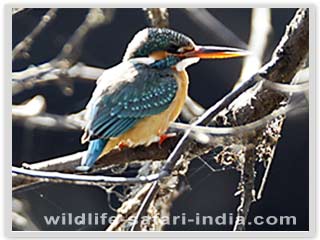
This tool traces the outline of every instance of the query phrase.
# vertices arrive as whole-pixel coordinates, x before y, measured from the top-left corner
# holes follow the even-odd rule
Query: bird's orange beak
[[[245,56],[250,55],[250,51],[234,48],[225,47],[213,46],[196,46],[193,50],[182,53],[181,54],[182,57],[187,57],[185,58],[193,57],[197,57],[203,59],[217,59],[230,58],[241,57]]]

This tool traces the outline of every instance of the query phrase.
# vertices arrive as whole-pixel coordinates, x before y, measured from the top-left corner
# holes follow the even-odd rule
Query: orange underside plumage
[[[176,73],[175,77],[178,84],[178,88],[176,96],[170,106],[166,110],[159,114],[147,117],[138,123],[131,129],[123,134],[119,136],[112,139],[111,137],[100,156],[105,155],[113,149],[117,147],[125,145],[129,147],[134,147],[140,145],[150,145],[152,142],[159,141],[161,135],[163,135],[169,127],[170,123],[175,121],[179,115],[182,110],[184,104],[188,93],[188,76],[186,71],[182,71]]]

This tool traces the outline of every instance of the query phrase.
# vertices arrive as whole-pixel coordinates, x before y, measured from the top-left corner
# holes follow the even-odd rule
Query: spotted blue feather
[[[169,69],[161,70],[156,67],[134,61],[129,61],[119,65],[113,71],[118,70],[115,76],[122,77],[116,81],[112,78],[112,72],[109,70],[105,72],[100,80],[93,96],[94,96],[88,107],[90,120],[86,128],[87,134],[91,140],[99,138],[106,139],[119,136],[129,130],[146,117],[161,113],[169,107],[176,95],[178,86],[173,74],[173,70]],[[107,75],[109,71],[111,75]]]

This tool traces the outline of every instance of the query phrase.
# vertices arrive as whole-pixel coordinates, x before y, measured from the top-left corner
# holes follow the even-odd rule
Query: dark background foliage
[[[268,216],[297,216],[297,226],[264,225],[258,226],[248,226],[247,230],[287,230],[294,231],[308,230],[308,145],[308,112],[288,118],[285,122],[281,139],[278,145],[275,157],[262,200],[253,204],[249,216],[249,222],[255,215]],[[59,215],[63,213],[79,214],[86,212],[116,214],[110,209],[110,205],[116,208],[120,204],[114,194],[109,199],[105,191],[99,188],[61,184],[41,184],[30,190],[17,192],[12,195],[26,203],[28,216],[40,230],[103,230],[106,226],[46,226],[43,215]],[[234,215],[239,201],[237,197],[233,196],[236,190],[239,177],[239,173],[234,170],[214,173],[207,168],[198,169],[204,164],[194,159],[187,178],[191,188],[174,202],[171,213],[177,215],[184,213],[192,218],[198,214],[216,216],[225,213]],[[139,9],[118,9],[111,23],[95,29],[85,41],[80,60],[86,64],[103,68],[108,68],[116,64],[121,60],[127,44],[136,32],[148,25],[144,13]],[[80,144],[80,132],[42,130],[23,124],[13,122],[13,165],[20,166],[22,162],[33,163],[44,159],[48,159],[83,150],[87,147]],[[232,60],[203,61],[189,68],[190,81],[190,96],[205,107],[209,107],[230,91],[238,77],[242,64],[241,58]],[[36,40],[30,52],[31,58],[14,61],[13,71],[21,70],[32,64],[36,65],[50,60],[56,56],[70,35],[83,20],[88,9],[62,9],[58,11],[56,19],[48,26]],[[81,110],[86,104],[95,85],[93,81],[74,81],[74,94],[67,96],[63,94],[59,85],[51,84],[31,89],[13,97],[13,103],[18,104],[38,93],[46,97],[48,112],[64,115]],[[170,9],[170,27],[191,36],[196,43],[223,45],[226,44],[212,35],[209,30],[200,27],[195,23],[181,9]],[[248,41],[250,31],[251,9],[208,9],[212,14],[222,22],[244,41]],[[13,17],[13,47],[36,26],[47,9],[35,9],[20,13]],[[284,31],[286,25],[294,15],[295,9],[272,9],[272,22],[273,30],[264,60],[268,60]],[[195,223],[189,223],[185,225],[167,226],[165,230],[232,230],[232,225],[219,226],[215,225],[200,226]],[[263,164],[257,164],[257,187],[259,185],[263,171]]]

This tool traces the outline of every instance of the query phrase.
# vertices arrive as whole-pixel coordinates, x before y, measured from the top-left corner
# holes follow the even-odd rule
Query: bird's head
[[[212,46],[200,46],[195,44],[192,39],[183,34],[170,29],[160,28],[145,28],[137,33],[129,44],[123,59],[125,61],[135,58],[141,58],[145,57],[154,59],[154,66],[163,68],[174,67],[179,71],[183,70],[188,66],[199,61],[201,59],[216,59],[240,57],[248,55],[248,51],[235,48]]]

